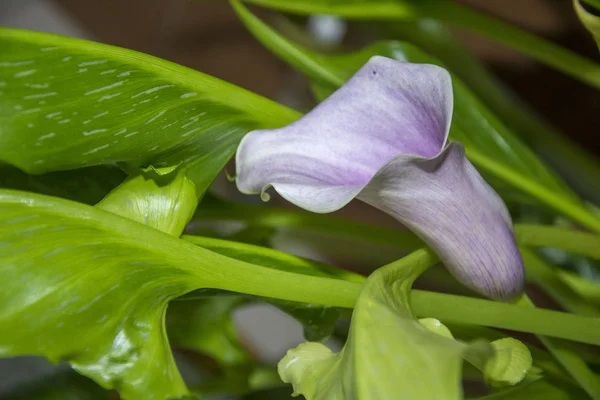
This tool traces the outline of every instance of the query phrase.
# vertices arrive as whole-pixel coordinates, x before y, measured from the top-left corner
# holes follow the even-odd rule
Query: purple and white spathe
[[[237,185],[240,191],[247,194],[263,193],[270,185],[285,199],[309,211],[324,213],[335,211],[357,198],[390,214],[414,232],[436,251],[447,268],[463,283],[482,294],[497,299],[512,299],[521,292],[524,280],[523,263],[516,245],[510,217],[504,203],[466,158],[462,145],[456,142],[447,144],[453,106],[451,78],[447,71],[437,66],[401,62],[381,57],[373,57],[346,84],[302,118],[283,128],[253,131],[244,137],[237,152]]]

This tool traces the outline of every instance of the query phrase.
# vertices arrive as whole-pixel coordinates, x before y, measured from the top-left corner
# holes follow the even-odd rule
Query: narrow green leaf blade
[[[185,164],[189,178],[196,183],[200,195],[233,154],[243,134],[255,128],[280,126],[292,121],[299,115],[290,109],[210,76],[145,54],[102,44],[35,32],[0,28],[0,162],[12,164],[29,173],[41,173],[109,163],[119,163],[135,168],[143,166],[167,167]]]

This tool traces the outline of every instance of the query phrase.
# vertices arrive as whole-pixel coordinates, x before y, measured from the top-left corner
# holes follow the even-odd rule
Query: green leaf
[[[281,126],[298,118],[297,112],[225,82],[198,72],[145,54],[106,45],[42,33],[2,28],[0,35],[0,162],[8,163],[35,174],[109,163],[119,163],[132,170],[150,165],[159,168],[184,164],[188,178],[194,182],[199,196],[232,156],[242,135],[255,128]]]
[[[310,15],[311,14],[334,14],[349,18],[365,19],[386,18],[408,18],[412,19],[416,17],[417,9],[411,2],[394,0],[354,0],[350,1],[346,0],[245,0],[246,2],[287,12]]]
[[[577,15],[580,20],[585,27],[592,35],[600,49],[600,17],[591,13],[583,6],[579,0],[573,0],[573,5]],[[596,2],[597,11],[600,11],[600,3]]]
[[[0,278],[6,283],[0,294],[0,355],[5,357],[24,354],[46,356],[52,361],[67,360],[81,373],[92,378],[106,388],[117,388],[124,399],[161,399],[186,395],[187,391],[173,361],[164,329],[164,316],[168,301],[198,288],[214,288],[297,301],[304,301],[349,307],[353,305],[360,285],[338,280],[290,273],[237,261],[214,253],[143,225],[95,208],[64,200],[3,189],[0,194]]]
[[[339,0],[245,0],[245,2],[264,6],[282,11],[305,15],[318,14],[331,14],[351,19],[370,20],[393,20],[436,19],[452,25],[470,30],[489,37],[529,56],[536,60],[595,87],[600,89],[600,65],[573,52],[495,18],[455,2],[444,0],[379,0],[375,2],[368,0],[347,1]]]
[[[500,189],[510,188],[512,192],[524,193],[550,206],[600,232],[600,221],[585,209],[577,197],[550,171],[537,158],[457,77],[452,77],[455,97],[453,122],[450,134],[450,139],[459,140],[464,144],[470,159],[480,168],[487,178],[493,177],[490,183]],[[252,14],[237,0],[231,0],[235,10],[251,32],[268,48],[312,79],[326,85],[326,89],[318,91],[321,95],[335,90],[375,54],[404,61],[442,65],[440,61],[424,53],[412,45],[395,42],[381,42],[355,53],[333,56],[327,56],[315,53],[284,38]]]
[[[29,175],[15,167],[0,164],[0,188],[22,190],[60,197],[88,204],[95,204],[121,183],[127,177],[121,169],[110,166],[98,166],[66,171],[53,172],[40,175]]]
[[[186,178],[184,169],[171,168],[157,169],[150,167],[129,178],[100,202],[96,206],[102,209],[154,228],[177,237],[181,235],[185,227],[193,215],[197,205],[197,196],[194,184]]]
[[[353,307],[362,284],[324,277],[324,271],[296,273],[270,268],[231,259],[138,223],[96,208],[56,198],[9,190],[0,190],[0,278],[5,284],[0,294],[0,356],[43,355],[54,361],[67,360],[81,373],[92,378],[106,388],[117,388],[124,399],[151,400],[183,395],[187,393],[172,359],[164,328],[165,309],[169,300],[200,288],[213,288],[272,298],[340,307]],[[594,319],[556,312],[443,294],[413,291],[411,301],[415,314],[456,322],[477,323],[544,334],[598,344],[600,323]]]
[[[340,398],[367,399],[393,399],[399,396],[417,399],[462,399],[461,371],[462,355],[469,346],[458,342],[444,335],[431,331],[414,318],[409,306],[409,293],[413,282],[427,267],[437,261],[431,252],[420,250],[400,260],[378,270],[368,278],[355,306],[348,340],[343,350],[336,354],[320,343],[307,342],[289,351],[277,366],[282,380],[293,384],[296,395],[301,394],[308,400]],[[484,346],[483,352],[490,349]]]
[[[491,344],[494,350],[494,354],[485,365],[484,370],[484,375],[487,382],[493,386],[499,387],[504,386],[512,386],[522,381],[531,369],[533,363],[532,356],[527,346],[518,340],[511,338],[504,338],[492,342]]]

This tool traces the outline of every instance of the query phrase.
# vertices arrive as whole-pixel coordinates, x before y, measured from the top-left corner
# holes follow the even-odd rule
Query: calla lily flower
[[[263,193],[263,199],[268,200],[265,190],[272,187],[283,197],[297,206],[316,213],[328,213],[339,209],[356,198],[386,212],[404,224],[435,250],[444,264],[455,277],[469,287],[486,296],[497,299],[512,299],[521,292],[524,280],[523,263],[516,244],[510,216],[503,202],[467,159],[462,145],[457,142],[447,143],[453,108],[453,97],[451,79],[447,71],[434,65],[405,63],[377,56],[367,63],[342,87],[303,117],[287,126],[277,129],[252,131],[244,137],[237,151],[237,186],[242,193],[251,194]]]

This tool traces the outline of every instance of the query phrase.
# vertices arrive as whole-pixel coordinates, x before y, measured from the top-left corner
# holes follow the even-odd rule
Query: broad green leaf
[[[240,139],[247,131],[261,127],[276,127],[290,122],[298,117],[297,112],[213,77],[148,55],[107,45],[42,33],[0,28],[0,162],[12,164],[27,172],[36,174],[102,164],[119,163],[133,170],[150,165],[159,168],[185,164],[188,178],[195,182],[199,196],[232,156]]]
[[[187,391],[173,361],[164,329],[164,316],[168,301],[198,288],[213,288],[290,300],[329,304],[333,306],[352,307],[360,285],[335,279],[295,274],[233,260],[127,219],[96,208],[60,199],[3,189],[0,196],[0,278],[5,284],[0,294],[0,355],[5,357],[25,354],[46,356],[52,361],[67,360],[79,372],[90,377],[106,388],[116,388],[124,399],[162,399],[186,395]]]
[[[531,354],[527,346],[518,340],[511,338],[504,338],[492,342],[491,344],[494,350],[494,354],[485,365],[484,370],[484,375],[487,382],[496,387],[508,386],[512,386],[522,381],[531,369],[533,362]]]
[[[100,166],[83,168],[76,170],[52,172],[41,175],[29,175],[15,167],[0,164],[0,188],[12,189],[28,191],[60,197],[89,204],[96,204],[109,192],[120,184],[127,177],[121,169],[111,166]]]
[[[419,274],[435,261],[433,254],[424,250],[420,250],[400,260],[376,271],[367,280],[354,309],[348,341],[341,353],[334,353],[322,344],[311,342],[305,343],[290,351],[278,364],[278,370],[282,380],[293,384],[296,395],[301,394],[308,400],[343,398],[362,399],[393,399],[399,397],[417,399],[462,399],[461,373],[462,355],[469,346],[456,341],[444,335],[431,331],[414,318],[409,306],[409,294],[412,284]],[[478,350],[487,353],[490,349],[485,345]]]
[[[573,0],[573,5],[577,15],[585,27],[591,34],[599,47],[600,49],[600,16],[597,15],[600,10],[600,2],[596,1],[595,2],[591,2],[590,7],[596,7],[597,13],[593,14],[586,9],[579,0]]]
[[[96,206],[102,209],[154,228],[166,233],[179,237],[194,213],[197,205],[197,196],[195,186],[185,175],[185,169],[171,168],[157,169],[150,167],[129,178],[100,202]]]

